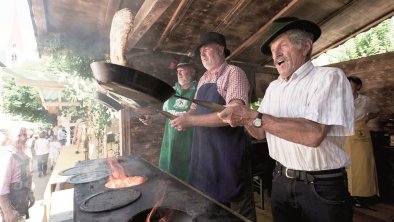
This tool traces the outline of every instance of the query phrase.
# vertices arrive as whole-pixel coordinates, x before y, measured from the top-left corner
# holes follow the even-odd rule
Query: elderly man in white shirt
[[[221,119],[233,126],[244,126],[252,136],[258,139],[267,138],[270,156],[277,161],[274,171],[271,199],[273,217],[274,221],[352,221],[352,205],[347,185],[347,176],[344,168],[349,164],[350,160],[343,148],[345,137],[354,133],[353,121],[354,113],[352,90],[343,71],[337,68],[321,67],[316,67],[310,62],[313,43],[320,37],[321,29],[313,22],[292,17],[283,17],[274,21],[268,35],[261,48],[263,54],[272,56],[275,65],[280,75],[278,79],[272,82],[267,89],[258,111],[251,110],[244,106],[231,106],[218,114]]]

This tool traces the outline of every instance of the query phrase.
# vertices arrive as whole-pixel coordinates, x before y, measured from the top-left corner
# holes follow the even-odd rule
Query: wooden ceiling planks
[[[172,57],[176,59],[180,56],[193,56],[194,50],[198,43],[200,34],[207,31],[218,31],[226,36],[228,47],[232,52],[228,60],[242,64],[249,64],[261,67],[271,64],[271,58],[261,55],[259,48],[265,36],[272,21],[281,16],[294,16],[304,19],[308,19],[318,23],[322,29],[322,36],[314,45],[313,57],[317,56],[331,48],[335,47],[357,34],[367,30],[385,19],[393,16],[394,6],[394,1],[380,0],[329,0],[325,1],[307,0],[267,0],[263,1],[255,0],[160,0],[97,0],[93,1],[79,0],[70,1],[66,0],[49,1],[45,0],[31,0],[31,9],[39,44],[45,41],[45,35],[57,34],[62,33],[72,38],[87,39],[91,42],[100,37],[105,41],[97,41],[98,47],[108,50],[102,45],[109,45],[109,34],[111,17],[118,9],[130,8],[136,16],[136,28],[129,38],[128,57],[133,58],[133,63],[143,63],[161,67],[164,63],[151,61],[145,63],[146,59],[161,58],[165,62],[169,61]],[[145,56],[133,56],[134,52],[138,55],[144,54]],[[150,69],[159,70],[156,66]],[[158,55],[152,58],[152,54]]]
[[[168,40],[168,37],[171,32],[179,25],[191,4],[194,0],[181,0],[181,1],[178,6],[171,18],[169,23],[167,25],[159,39],[153,49],[154,51],[162,49],[165,45],[166,41],[164,40]]]
[[[134,24],[134,28],[129,35],[127,47],[132,49],[135,45],[161,16],[172,3],[175,0],[146,0],[141,7],[135,17]]]

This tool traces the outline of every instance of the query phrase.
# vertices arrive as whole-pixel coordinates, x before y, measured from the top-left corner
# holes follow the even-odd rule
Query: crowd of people
[[[29,213],[28,209],[34,204],[35,200],[33,189],[33,184],[32,177],[34,172],[37,171],[39,177],[43,177],[47,175],[49,165],[51,171],[55,165],[62,146],[58,139],[60,135],[54,134],[52,129],[35,131],[27,129],[23,127],[12,127],[6,131],[0,145],[0,168],[4,170],[0,170],[0,222],[7,221],[5,222],[22,221],[29,218]],[[59,131],[64,128],[59,127]]]

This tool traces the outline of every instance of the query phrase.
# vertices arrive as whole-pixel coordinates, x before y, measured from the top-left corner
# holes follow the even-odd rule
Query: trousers
[[[314,178],[314,180],[310,182],[295,178],[291,178],[279,171],[274,171],[273,175],[271,200],[273,219],[276,222],[302,221],[307,222],[351,222],[353,213],[351,199],[348,190],[346,173],[341,175],[343,176],[323,178]]]

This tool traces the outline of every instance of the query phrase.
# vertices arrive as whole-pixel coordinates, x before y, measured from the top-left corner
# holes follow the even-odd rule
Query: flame
[[[143,176],[129,176],[125,173],[124,169],[119,163],[115,157],[108,159],[108,164],[110,167],[112,172],[109,178],[109,179],[105,185],[105,187],[110,188],[122,188],[134,186],[141,184],[146,180]]]
[[[118,179],[122,179],[127,177],[127,175],[125,173],[124,169],[119,163],[116,158],[117,157],[110,157],[112,158],[108,158],[108,165],[110,166],[112,173],[110,176],[109,180]]]
[[[168,182],[161,180],[159,182],[159,188],[156,194],[157,199],[158,199],[154,205],[154,206],[151,211],[148,215],[145,222],[151,222],[151,218],[157,210],[157,209],[162,203],[164,199],[165,192],[168,186]],[[165,222],[170,221],[171,218],[174,212],[174,210],[167,210],[169,211],[164,211],[166,212],[164,216],[159,219],[158,222]]]

